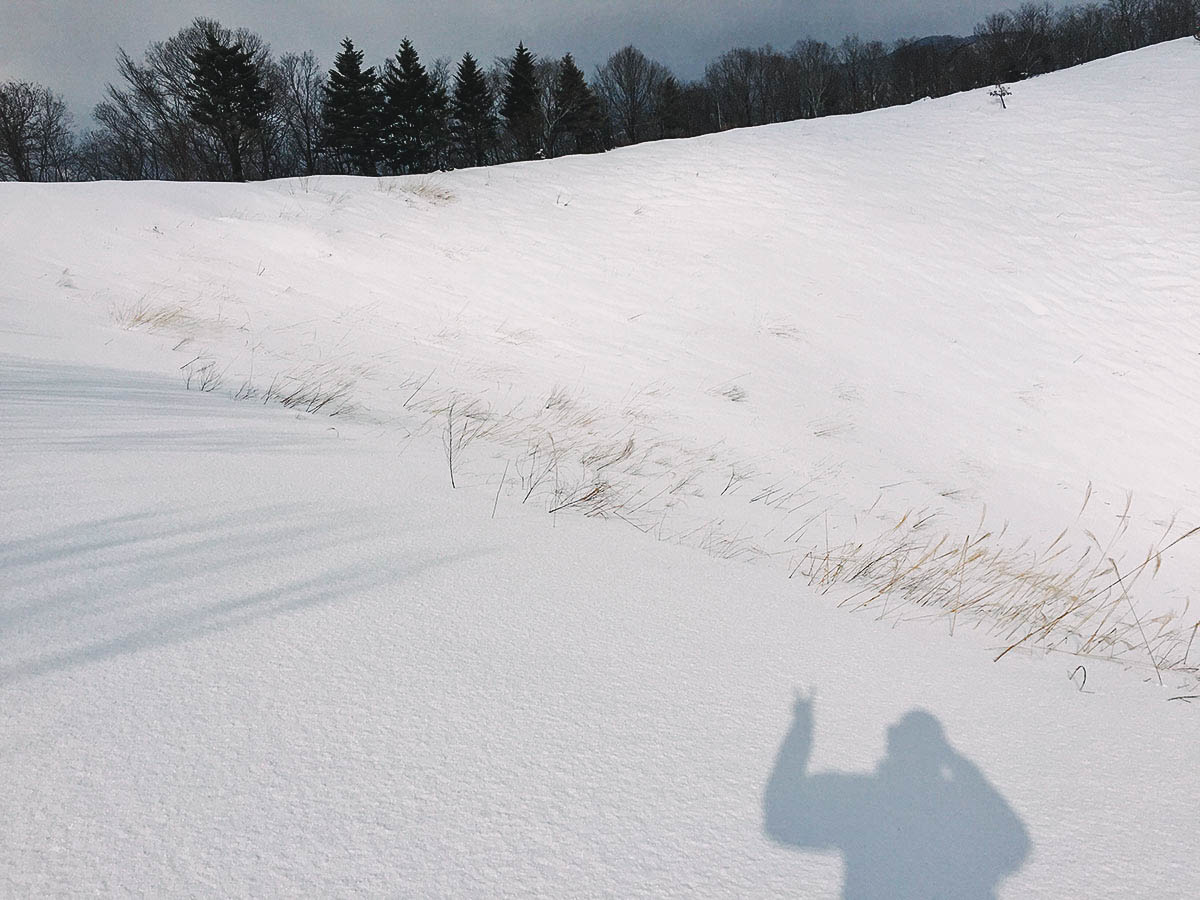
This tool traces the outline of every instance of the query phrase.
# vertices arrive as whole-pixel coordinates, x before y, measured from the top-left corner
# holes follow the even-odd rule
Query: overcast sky
[[[0,80],[23,79],[40,82],[63,94],[82,126],[87,126],[91,107],[101,98],[105,83],[114,78],[114,57],[119,46],[139,58],[149,43],[171,36],[196,16],[210,16],[229,26],[245,26],[264,36],[277,52],[312,49],[328,68],[343,36],[351,36],[373,64],[395,52],[402,37],[410,36],[423,58],[458,57],[467,50],[486,61],[509,52],[520,39],[539,55],[559,56],[570,50],[588,73],[612,52],[630,42],[686,79],[700,76],[706,63],[729,47],[768,44],[786,48],[807,35],[834,42],[850,32],[881,40],[945,33],[966,34],[987,13],[1018,4],[1018,0],[661,0],[443,0],[437,3],[400,0],[117,0],[0,0]]]

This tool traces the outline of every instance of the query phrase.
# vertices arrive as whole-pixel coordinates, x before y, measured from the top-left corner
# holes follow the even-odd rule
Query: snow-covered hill
[[[841,885],[917,897],[946,886],[1049,896],[1191,895],[1200,884],[1191,838],[1200,724],[1182,696],[1194,694],[1200,538],[1175,542],[1200,522],[1200,109],[1200,44],[1177,41],[1015,85],[1006,111],[983,91],[852,117],[795,123],[583,157],[406,179],[318,178],[253,185],[121,184],[0,187],[0,706],[3,762],[15,788],[0,796],[0,873],[9,892],[84,890],[245,894],[306,889],[426,894],[830,894]]]

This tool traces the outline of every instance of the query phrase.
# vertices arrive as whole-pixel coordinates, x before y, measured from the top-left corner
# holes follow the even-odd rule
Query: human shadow
[[[794,848],[841,851],[845,869],[843,897],[852,900],[863,898],[923,898],[991,898],[1003,879],[1021,869],[1031,847],[1027,831],[1020,818],[978,768],[950,746],[936,717],[924,710],[911,710],[888,729],[887,754],[873,773],[807,772],[813,744],[813,699],[797,697],[791,728],[782,742],[763,795],[764,829],[770,840]]]

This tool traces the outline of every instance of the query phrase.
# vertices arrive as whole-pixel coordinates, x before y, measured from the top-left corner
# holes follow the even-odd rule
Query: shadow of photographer
[[[793,848],[840,851],[845,869],[843,896],[849,900],[864,898],[923,898],[991,898],[1004,878],[1020,870],[1031,846],[1024,823],[978,768],[949,745],[939,721],[923,709],[910,711],[888,729],[887,754],[873,773],[807,772],[813,743],[813,700],[798,696],[790,730],[782,742],[763,795],[764,829],[770,840]]]

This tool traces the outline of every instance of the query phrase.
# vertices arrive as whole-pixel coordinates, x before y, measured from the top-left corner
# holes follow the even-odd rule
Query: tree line
[[[731,49],[707,65],[702,79],[684,81],[631,45],[614,52],[588,79],[570,55],[541,59],[522,44],[486,68],[468,52],[456,64],[442,58],[426,65],[408,39],[380,66],[370,66],[348,37],[327,72],[311,51],[274,56],[264,38],[200,17],[169,39],[152,44],[138,61],[121,49],[116,60],[117,77],[93,112],[95,127],[78,135],[62,97],[42,85],[19,81],[0,83],[0,179],[30,181],[118,179],[245,180],[316,174],[406,174],[606,150],[616,146],[825,115],[858,112],[1034,76],[1191,33],[1200,41],[1200,0],[1109,0],[1055,11],[1043,2],[989,15],[969,37],[942,36],[900,40],[890,45],[849,36],[836,45],[805,38],[786,51],[769,46]]]

